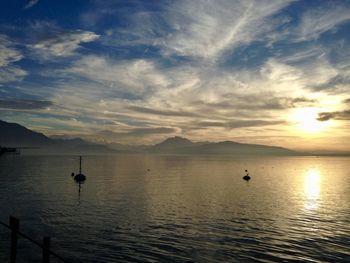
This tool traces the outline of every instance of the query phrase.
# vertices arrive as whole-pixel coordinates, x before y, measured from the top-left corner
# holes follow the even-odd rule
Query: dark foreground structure
[[[9,220],[9,224],[4,223],[0,221],[0,225],[1,225],[7,228],[11,231],[10,236],[11,234],[10,245],[10,263],[14,263],[16,262],[17,254],[17,248],[18,238],[21,237],[27,240],[36,245],[42,249],[42,263],[49,263],[50,261],[50,255],[61,261],[61,262],[68,263],[68,261],[63,258],[52,251],[50,249],[50,237],[43,237],[43,239],[42,243],[37,242],[27,235],[19,231],[20,222],[17,218],[10,216]]]
[[[20,152],[18,148],[10,147],[1,147],[0,145],[0,156],[1,156],[7,153],[14,154],[19,154]]]
[[[21,149],[39,149],[39,147],[4,147],[0,146],[0,158],[2,155],[9,154],[20,154]]]

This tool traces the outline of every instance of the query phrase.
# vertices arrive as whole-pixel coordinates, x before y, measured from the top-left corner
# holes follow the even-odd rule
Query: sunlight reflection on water
[[[307,171],[304,178],[304,189],[305,201],[304,206],[306,210],[313,210],[317,209],[319,205],[319,201],[321,197],[321,175],[319,170],[315,168],[314,168],[307,170]]]

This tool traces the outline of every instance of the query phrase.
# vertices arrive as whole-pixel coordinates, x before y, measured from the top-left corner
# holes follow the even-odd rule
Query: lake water
[[[0,158],[0,220],[8,223],[8,215],[20,218],[21,231],[40,241],[43,235],[51,236],[51,249],[71,262],[249,262],[253,261],[268,262],[294,261],[311,262],[350,262],[350,158],[327,157],[290,157],[246,158],[201,156],[165,156],[143,155],[117,156],[87,156],[83,158],[83,170],[88,179],[82,186],[79,196],[78,187],[69,174],[78,171],[78,156],[24,156],[6,156]],[[42,252],[27,241],[19,239],[18,262],[39,262]],[[0,262],[8,261],[9,245],[9,231],[0,226]],[[249,170],[252,180],[248,183],[242,180],[245,168]]]

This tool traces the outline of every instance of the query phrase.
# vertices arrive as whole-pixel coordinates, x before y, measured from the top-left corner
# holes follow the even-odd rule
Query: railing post
[[[42,262],[45,263],[49,263],[50,261],[50,255],[49,251],[50,247],[50,237],[44,237],[43,239],[43,243],[42,258]]]
[[[16,262],[17,248],[18,235],[19,227],[19,221],[17,218],[10,216],[9,223],[10,223],[11,233],[11,250],[10,263],[14,263]]]

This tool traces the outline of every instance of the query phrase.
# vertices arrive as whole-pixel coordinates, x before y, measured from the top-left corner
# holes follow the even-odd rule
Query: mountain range
[[[103,144],[92,143],[79,138],[69,139],[55,138],[51,138],[41,133],[33,131],[16,123],[11,123],[0,120],[0,145],[4,147],[41,147],[34,152],[42,153],[61,154],[65,153],[74,154],[103,154],[126,153],[141,153],[164,154],[211,154],[234,155],[298,155],[300,153],[281,147],[252,144],[245,144],[232,141],[212,142],[193,142],[185,138],[176,136],[167,139],[158,144],[150,145],[126,145],[117,143]]]
[[[30,130],[23,126],[16,123],[11,123],[0,120],[0,146],[7,147],[39,147],[39,149],[34,150],[30,150],[30,152],[37,153],[61,154],[66,153],[78,154],[87,153],[113,153],[116,152],[112,149],[103,145],[88,142],[84,140],[79,138],[69,139],[56,139],[48,137],[41,133]]]

